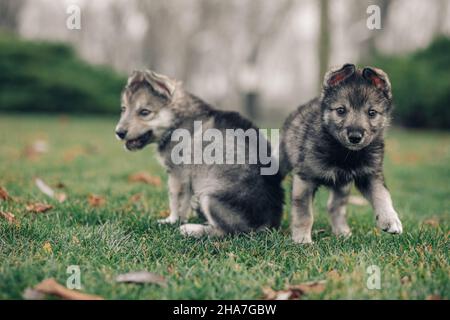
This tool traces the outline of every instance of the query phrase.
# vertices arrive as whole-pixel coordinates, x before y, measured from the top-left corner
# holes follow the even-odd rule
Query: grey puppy
[[[331,190],[328,206],[333,232],[337,235],[350,235],[350,229],[346,220],[346,208],[352,183],[355,182],[357,187],[373,206],[378,228],[396,235],[402,233],[402,225],[393,206],[390,194],[386,187],[383,174],[384,132],[389,123],[392,106],[391,86],[387,75],[381,70],[369,67],[359,70],[352,64],[346,64],[339,69],[330,71],[325,76],[321,96],[300,107],[287,118],[282,131],[280,157],[280,164],[284,175],[293,170],[291,225],[293,241],[300,243],[312,243],[311,232],[313,221],[313,198],[318,187],[324,185]]]
[[[180,228],[182,234],[198,237],[205,235],[219,236],[229,233],[244,232],[279,226],[282,211],[283,197],[280,172],[270,175],[261,175],[261,168],[266,167],[259,160],[254,164],[244,163],[180,163],[173,158],[174,150],[179,144],[173,135],[180,132],[187,132],[193,137],[201,135],[194,122],[201,121],[202,130],[213,128],[228,138],[225,133],[227,129],[257,129],[253,124],[236,113],[216,110],[195,96],[185,91],[179,82],[149,70],[133,72],[121,96],[122,114],[116,129],[116,136],[125,142],[126,150],[139,150],[151,143],[156,143],[159,160],[168,172],[168,177],[170,216],[158,222],[163,223],[185,222],[191,207],[191,200],[195,199],[200,213],[207,219],[207,224],[183,224]],[[252,154],[257,154],[259,143],[267,143],[270,152],[270,144],[258,135],[256,143],[244,142],[247,159]],[[222,156],[230,156],[228,149],[224,150]],[[202,141],[201,147],[205,148],[207,144]],[[230,155],[234,159],[234,148]]]

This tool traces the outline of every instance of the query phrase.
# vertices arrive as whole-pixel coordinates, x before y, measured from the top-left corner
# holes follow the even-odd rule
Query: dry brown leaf
[[[169,216],[170,215],[170,211],[168,210],[164,210],[159,212],[159,217],[161,218],[165,218]]]
[[[442,300],[442,297],[438,295],[432,294],[434,295],[428,295],[426,298],[426,300]]]
[[[0,211],[0,217],[1,217],[7,220],[9,223],[18,225],[18,222],[13,214],[9,212],[6,212]]]
[[[3,200],[10,200],[12,199],[5,188],[4,187],[0,187],[0,199]]]
[[[132,272],[124,274],[121,274],[116,277],[116,282],[134,283],[141,284],[157,284],[161,286],[167,286],[167,281],[163,276],[153,273],[146,271],[138,271],[136,272]]]
[[[65,201],[67,197],[68,196],[64,193],[57,193],[41,179],[40,178],[36,178],[35,181],[35,183],[39,190],[48,196],[55,199],[59,202],[61,203]]]
[[[353,205],[361,206],[365,206],[369,204],[367,200],[361,196],[351,195],[349,198],[348,202]]]
[[[66,186],[64,183],[60,182],[58,182],[55,187],[59,189],[63,189],[67,187]]]
[[[297,285],[293,285],[289,287],[290,290],[294,289],[302,291],[304,294],[313,293],[320,293],[325,290],[326,285],[324,284],[327,283],[324,280],[320,281],[309,282]]]
[[[333,269],[327,273],[327,277],[334,280],[341,280],[342,278],[341,274],[337,271],[337,270]]]
[[[51,243],[47,241],[47,242],[44,243],[43,248],[45,252],[49,254],[53,253]]]
[[[95,207],[103,206],[106,202],[106,199],[103,197],[98,195],[92,194],[91,193],[88,197],[88,202],[90,206]]]
[[[323,281],[319,281],[309,282],[301,284],[288,286],[285,290],[281,290],[277,291],[270,288],[263,288],[264,299],[269,300],[295,300],[299,299],[304,295],[308,294],[313,293],[317,294],[323,292],[325,289],[325,283],[324,279]]]
[[[162,185],[161,179],[157,176],[153,176],[146,172],[139,172],[129,176],[128,181],[131,182],[139,182],[149,184],[158,187]]]
[[[129,201],[134,203],[140,201],[142,197],[142,194],[141,193],[137,193],[137,194],[132,195],[129,200]]]
[[[72,243],[77,244],[81,243],[80,242],[80,241],[74,234],[72,237]]]
[[[432,227],[436,227],[435,228],[439,227],[439,220],[436,218],[430,218],[428,219],[427,219],[423,221],[423,225],[428,225]]]
[[[26,210],[30,212],[37,213],[43,213],[54,208],[52,205],[41,203],[31,203],[26,206]]]
[[[31,298],[33,299],[40,298],[44,298],[37,293],[52,295],[66,300],[104,300],[100,296],[83,293],[75,290],[71,290],[65,287],[60,284],[53,278],[48,279],[44,280],[32,289],[26,289],[23,295],[25,299]]]

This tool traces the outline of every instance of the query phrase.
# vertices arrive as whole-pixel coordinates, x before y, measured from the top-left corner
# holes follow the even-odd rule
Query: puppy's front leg
[[[333,233],[338,236],[342,235],[347,236],[351,235],[350,229],[347,223],[346,214],[346,208],[348,201],[351,188],[351,183],[346,185],[332,187],[327,205],[329,214],[331,219],[332,229]]]
[[[292,199],[291,203],[292,207],[291,212],[291,224],[293,241],[297,243],[312,243],[311,233],[313,222],[313,208],[312,206],[313,198],[316,188],[316,184],[302,179],[297,175],[293,175],[293,182]]]
[[[372,204],[377,222],[378,228],[389,233],[396,234],[402,234],[402,224],[398,217],[398,215],[393,206],[391,196],[384,183],[384,179],[382,175],[378,176],[373,176],[356,182],[357,187],[368,200]]]
[[[188,187],[178,176],[174,174],[170,174],[168,179],[169,195],[169,199],[170,215],[164,219],[158,220],[158,223],[168,223],[173,224],[179,221],[185,222],[187,218],[187,214],[189,209],[190,204],[191,194]]]

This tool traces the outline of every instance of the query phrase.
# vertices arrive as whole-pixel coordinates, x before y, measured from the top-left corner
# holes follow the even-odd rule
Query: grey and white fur
[[[373,207],[378,228],[393,234],[401,234],[402,225],[393,206],[390,194],[385,184],[383,172],[384,142],[384,131],[389,124],[392,107],[391,85],[387,75],[381,70],[369,67],[358,69],[352,64],[346,64],[339,69],[329,71],[325,76],[321,96],[301,106],[288,117],[282,129],[280,151],[280,165],[284,176],[291,170],[293,174],[291,222],[292,238],[297,243],[312,243],[311,233],[313,222],[313,198],[318,187],[323,185],[330,189],[328,208],[333,232],[337,235],[350,235],[351,231],[346,220],[346,207],[353,182]]]
[[[186,222],[191,206],[191,201],[198,203],[199,211],[206,220],[206,224],[181,224],[180,229],[182,234],[197,237],[205,235],[217,236],[279,226],[282,212],[283,198],[280,173],[273,175],[261,175],[260,170],[263,166],[259,160],[257,164],[186,164],[174,164],[171,156],[172,150],[177,142],[171,139],[172,133],[177,129],[187,129],[194,137],[194,121],[202,121],[203,129],[216,128],[225,135],[225,129],[257,129],[254,125],[235,112],[218,111],[195,96],[185,91],[179,82],[149,70],[133,72],[122,94],[122,114],[116,129],[116,136],[124,141],[127,150],[136,150],[144,148],[147,144],[156,143],[160,161],[168,173],[169,203],[170,215],[159,223],[169,223]],[[255,152],[257,147],[247,143],[246,148],[247,152]]]

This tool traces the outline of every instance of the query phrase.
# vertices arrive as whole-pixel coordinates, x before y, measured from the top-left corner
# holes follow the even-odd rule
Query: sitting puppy
[[[202,155],[192,163],[180,162],[175,156],[191,158],[190,150],[179,152],[180,133],[188,133],[190,137],[202,139],[203,135],[196,124],[202,123],[202,130],[212,129],[229,139],[225,132],[229,130],[257,130],[250,121],[243,118],[237,113],[216,110],[183,89],[180,83],[151,71],[136,71],[129,77],[128,82],[122,94],[122,114],[116,129],[116,136],[125,142],[126,150],[136,150],[144,148],[147,144],[156,143],[160,160],[167,170],[168,176],[170,216],[158,222],[163,223],[185,222],[193,200],[198,204],[200,213],[206,218],[208,224],[184,224],[180,227],[182,234],[198,237],[204,235],[220,236],[229,233],[244,232],[279,226],[282,212],[283,196],[281,185],[281,176],[277,169],[273,175],[261,175],[261,170],[267,167],[267,162],[262,164],[259,158],[258,147],[265,142],[270,153],[270,146],[265,138],[258,135],[254,143],[245,143],[244,150],[248,156],[258,154],[258,159],[255,163],[227,161],[235,158],[235,149],[227,149],[221,154],[214,154],[226,158],[227,162],[216,162],[202,161]],[[202,141],[200,147],[206,148],[206,143]],[[186,146],[192,146],[189,141]]]
[[[358,71],[353,64],[345,64],[342,68],[326,73],[321,96],[300,107],[288,117],[284,125],[281,139],[280,164],[284,175],[293,170],[292,208],[291,215],[293,241],[300,243],[312,243],[311,232],[313,221],[313,197],[318,187],[324,185],[331,190],[328,206],[333,232],[337,235],[350,235],[350,229],[346,221],[346,206],[353,180],[361,192],[369,201],[373,207],[378,228],[393,234],[401,234],[402,225],[393,206],[390,194],[385,185],[383,176],[384,132],[389,123],[392,106],[392,96],[390,83],[387,75],[381,70],[368,67]]]

